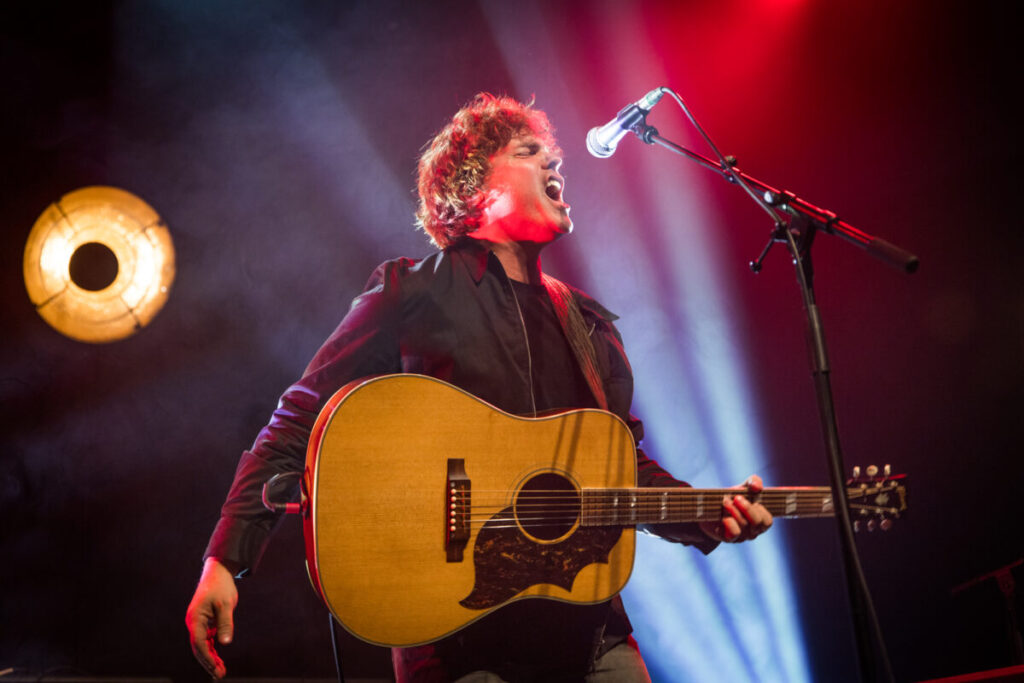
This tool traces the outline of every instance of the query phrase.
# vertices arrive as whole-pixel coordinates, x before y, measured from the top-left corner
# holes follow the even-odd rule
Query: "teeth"
[[[545,186],[545,192],[553,199],[558,199],[562,190],[562,184],[557,178],[549,178]]]

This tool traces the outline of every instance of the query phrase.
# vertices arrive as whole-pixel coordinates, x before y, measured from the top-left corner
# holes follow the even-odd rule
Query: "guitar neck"
[[[723,498],[742,492],[735,489],[655,488],[583,489],[581,522],[583,526],[606,526],[711,521],[721,519]],[[835,515],[831,489],[827,487],[779,487],[763,489],[754,499],[761,504],[775,517],[830,517]]]

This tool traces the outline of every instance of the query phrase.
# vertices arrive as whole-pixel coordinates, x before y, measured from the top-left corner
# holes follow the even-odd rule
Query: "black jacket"
[[[371,375],[402,372],[426,374],[447,381],[508,412],[530,416],[534,411],[528,342],[521,314],[509,281],[498,259],[480,243],[473,240],[420,260],[398,259],[386,262],[375,270],[362,294],[354,300],[347,315],[310,362],[302,378],[283,393],[276,411],[249,451],[243,453],[219,521],[205,553],[249,571],[257,562],[279,516],[262,507],[261,491],[264,482],[276,473],[302,471],[310,431],[321,408],[334,392],[352,380]],[[631,370],[610,312],[581,291],[573,290],[591,336],[610,410],[627,422],[638,445],[643,437],[642,423],[629,414],[634,389]],[[626,637],[630,629],[617,597],[605,629],[606,605],[582,620],[602,623],[599,630],[609,637],[602,650]],[[657,534],[673,541],[694,544],[706,553],[716,546],[693,524],[656,527]],[[642,486],[684,486],[638,449],[638,483]],[[557,608],[584,611],[589,608],[562,605]],[[522,603],[554,603],[530,600]],[[496,620],[489,616],[481,624]]]

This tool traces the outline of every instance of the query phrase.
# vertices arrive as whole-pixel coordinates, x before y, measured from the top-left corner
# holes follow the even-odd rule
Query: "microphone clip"
[[[661,100],[664,94],[663,89],[659,87],[648,92],[638,101],[623,108],[616,117],[623,129],[631,132],[647,144],[653,144],[653,137],[659,134],[657,129],[647,124],[646,117],[657,103]]]
[[[654,137],[659,134],[657,129],[653,126],[647,124],[645,118],[643,118],[631,130],[637,137],[647,144],[654,144]]]

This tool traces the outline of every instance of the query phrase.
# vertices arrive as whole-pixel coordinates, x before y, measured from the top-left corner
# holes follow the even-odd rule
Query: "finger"
[[[727,542],[733,542],[738,541],[742,532],[737,520],[731,517],[724,517],[722,521],[722,533],[723,539]]]
[[[768,512],[761,505],[752,503],[745,496],[735,496],[733,503],[735,508],[739,513],[743,521],[749,524],[758,524],[761,518],[760,511]]]
[[[748,513],[751,503],[744,497],[739,494],[729,499],[723,501],[723,507],[727,515],[734,519],[741,528],[749,525]]]
[[[737,501],[741,499],[740,495],[733,498],[725,497],[723,500],[723,515],[722,519],[723,533],[726,541],[731,542],[738,540],[743,535],[744,529],[747,526],[748,522],[743,513],[737,506]]]
[[[769,510],[762,504],[755,504],[752,508],[752,514],[756,515],[756,521],[751,522],[760,527],[759,533],[762,533],[772,526],[773,522],[773,516]]]
[[[737,496],[734,502],[736,508],[742,513],[746,520],[747,524],[745,529],[749,538],[754,538],[770,528],[773,522],[773,517],[769,511],[762,505],[758,503],[752,503],[743,496]]]
[[[758,475],[754,474],[749,477],[744,483],[744,485],[750,493],[760,493],[764,488],[762,479]]]
[[[216,631],[219,637],[219,642],[223,644],[229,644],[233,638],[233,610],[231,605],[221,605],[216,608],[217,618]]]
[[[759,504],[754,504],[744,497],[745,496],[734,496],[732,508],[734,511],[734,518],[740,530],[740,538],[735,540],[739,541],[753,539],[764,530],[760,527],[762,519],[761,510],[766,514],[768,512]]]
[[[216,676],[218,665],[224,666],[216,652],[211,632],[216,632],[212,627],[212,615],[202,609],[190,609],[186,617],[186,625],[189,631],[191,648],[196,659],[211,676]]]
[[[222,659],[217,652],[215,646],[215,640],[217,632],[216,628],[211,626],[207,632],[207,643],[210,654],[210,662],[211,666],[206,667],[207,671],[213,678],[220,679],[226,675],[226,667]]]

